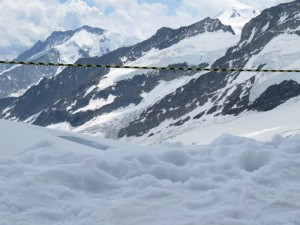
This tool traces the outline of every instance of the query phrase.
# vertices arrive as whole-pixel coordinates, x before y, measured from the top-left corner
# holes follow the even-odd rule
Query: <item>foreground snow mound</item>
[[[116,224],[200,224],[204,225],[225,224],[231,225],[238,224],[263,224],[267,225],[282,224],[300,224],[300,218],[300,162],[300,136],[295,136],[289,139],[284,139],[280,136],[275,136],[271,142],[265,143],[246,138],[224,135],[209,145],[189,147],[176,143],[146,148],[142,147],[123,145],[99,139],[93,142],[98,148],[87,147],[87,143],[92,143],[90,138],[73,134],[64,133],[26,126],[28,138],[31,130],[37,138],[31,140],[32,145],[15,155],[7,156],[0,154],[0,211],[1,225],[21,225],[49,224],[53,225]],[[6,150],[0,145],[1,153],[10,148],[8,143],[12,140],[0,138],[1,143],[6,143]],[[6,136],[14,134],[11,129],[19,126],[15,124],[6,127]]]

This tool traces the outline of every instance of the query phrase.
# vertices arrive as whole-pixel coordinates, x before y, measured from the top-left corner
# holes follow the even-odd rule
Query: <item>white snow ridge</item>
[[[141,147],[70,133],[42,128],[0,120],[1,137],[0,168],[0,225],[7,225],[54,225],[145,224],[191,224],[212,225],[216,224],[237,225],[249,225],[300,224],[300,137],[296,136],[286,139],[276,135],[271,142],[259,142],[251,139],[225,135],[221,136],[209,145],[187,147],[179,143],[153,147]]]

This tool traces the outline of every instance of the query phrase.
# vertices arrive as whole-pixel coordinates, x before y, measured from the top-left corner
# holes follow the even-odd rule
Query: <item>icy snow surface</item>
[[[55,225],[144,224],[191,224],[212,225],[216,224],[241,225],[263,225],[300,224],[300,136],[285,139],[278,135],[270,142],[263,143],[250,139],[224,135],[208,145],[188,147],[180,144],[167,144],[148,148],[79,135],[0,120],[0,225]]]

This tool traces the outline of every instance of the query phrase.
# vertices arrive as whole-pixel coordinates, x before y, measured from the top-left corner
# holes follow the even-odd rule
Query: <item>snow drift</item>
[[[47,224],[51,225],[116,224],[214,224],[254,224],[300,224],[300,195],[299,191],[300,157],[300,137],[296,136],[285,139],[276,134],[271,142],[259,142],[252,139],[223,135],[210,144],[201,146],[187,146],[177,143],[145,148],[81,135],[35,127],[1,120],[0,155],[0,211],[1,225],[28,225]]]

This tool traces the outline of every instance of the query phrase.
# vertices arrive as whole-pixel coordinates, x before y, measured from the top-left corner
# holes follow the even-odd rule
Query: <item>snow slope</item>
[[[206,62],[209,66],[217,59],[224,55],[227,49],[235,45],[239,41],[239,37],[228,32],[218,31],[216,32],[208,32],[187,38],[167,48],[159,50],[154,48],[147,52],[146,51],[141,58],[124,64],[127,66],[168,66],[174,64],[186,62],[190,65],[198,65]],[[108,74],[101,78],[97,87],[101,90],[113,85],[117,82],[125,79],[129,79],[133,77],[150,71],[149,70],[143,71],[132,69],[112,69]]]
[[[300,158],[300,136],[285,139],[277,135],[271,141],[266,143],[224,134],[209,145],[188,147],[177,143],[146,148],[95,138],[0,120],[1,135],[0,140],[0,211],[1,225],[36,225],[40,224],[55,225],[137,224],[199,224],[203,225],[222,224],[227,225],[238,224],[248,225],[300,224],[299,190]]]
[[[129,65],[141,65],[145,64],[148,66],[167,66],[173,64],[185,62],[191,65],[198,65],[202,63],[207,63],[210,65],[217,59],[223,56],[228,48],[233,46],[239,41],[239,37],[236,36],[228,32],[220,31],[214,32],[208,32],[195,36],[187,38],[174,45],[173,45],[168,48],[160,50],[156,49],[152,49],[152,51],[146,53],[144,56],[133,62]]]
[[[251,111],[243,113],[237,116],[226,115],[226,116],[210,117],[204,117],[199,121],[189,121],[179,127],[173,127],[166,129],[166,123],[154,129],[163,130],[159,135],[150,137],[146,136],[130,138],[124,138],[122,139],[132,143],[139,143],[147,145],[151,145],[166,142],[181,142],[188,145],[203,144],[208,144],[216,138],[224,133],[246,137],[253,138],[259,141],[270,141],[275,134],[279,134],[284,137],[294,136],[300,133],[300,122],[299,118],[300,112],[300,97],[296,97],[270,111],[262,112]],[[191,113],[190,116],[193,117],[195,113]]]

